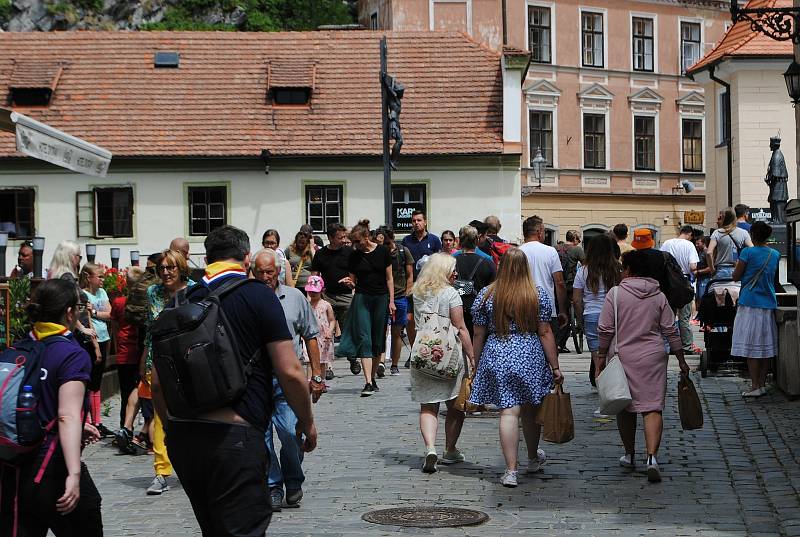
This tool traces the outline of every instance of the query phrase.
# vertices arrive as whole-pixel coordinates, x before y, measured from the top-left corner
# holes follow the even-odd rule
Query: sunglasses
[[[159,271],[164,271],[171,272],[177,269],[177,265],[162,265],[158,267]]]

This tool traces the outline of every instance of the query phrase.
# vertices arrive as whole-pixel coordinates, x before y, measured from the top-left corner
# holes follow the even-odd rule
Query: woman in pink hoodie
[[[619,285],[607,293],[600,317],[598,328],[600,342],[599,357],[603,367],[615,336],[617,341],[614,346],[625,371],[633,402],[617,416],[617,425],[626,454],[620,458],[620,466],[633,469],[635,465],[634,453],[636,428],[636,414],[640,412],[643,416],[647,456],[647,473],[649,482],[659,482],[661,478],[656,456],[659,446],[663,429],[662,413],[665,399],[668,355],[665,349],[664,338],[668,340],[670,351],[677,356],[682,375],[688,375],[689,369],[685,361],[679,333],[675,325],[675,313],[670,307],[664,294],[660,291],[658,281],[650,277],[648,258],[642,251],[626,252],[622,259],[624,278]]]

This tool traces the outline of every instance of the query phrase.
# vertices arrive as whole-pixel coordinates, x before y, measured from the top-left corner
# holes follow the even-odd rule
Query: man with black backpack
[[[191,504],[204,536],[263,536],[271,520],[271,509],[267,492],[267,470],[269,463],[264,444],[264,434],[272,412],[272,374],[278,378],[287,401],[298,420],[297,430],[305,453],[314,450],[317,439],[307,381],[295,352],[280,303],[274,292],[261,281],[247,279],[250,254],[249,238],[245,232],[232,226],[223,226],[210,232],[205,241],[207,267],[202,282],[187,294],[188,303],[162,313],[152,327],[154,351],[153,392],[156,409],[166,425],[166,442],[172,462]]]

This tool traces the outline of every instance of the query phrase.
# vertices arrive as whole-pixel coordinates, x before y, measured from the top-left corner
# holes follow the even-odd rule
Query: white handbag
[[[601,373],[597,376],[596,381],[600,402],[600,412],[608,415],[616,415],[625,409],[632,401],[631,395],[625,371],[618,355],[618,347],[617,342],[619,330],[617,311],[617,296],[620,288],[615,286],[613,299],[614,307],[615,328],[614,347],[614,352],[611,358],[607,360],[606,366]]]

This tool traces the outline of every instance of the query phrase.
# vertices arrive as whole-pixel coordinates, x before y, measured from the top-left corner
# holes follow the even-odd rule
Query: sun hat
[[[652,248],[655,246],[655,242],[652,237],[651,231],[645,228],[643,229],[638,229],[634,231],[633,239],[631,245],[633,248],[638,250]]]
[[[324,288],[324,283],[323,279],[319,276],[310,276],[304,288],[306,292],[322,292]]]

